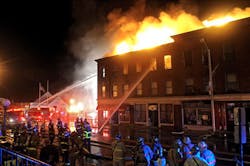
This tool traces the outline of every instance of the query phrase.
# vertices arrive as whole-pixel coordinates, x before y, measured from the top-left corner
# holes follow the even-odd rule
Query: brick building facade
[[[159,127],[164,126],[173,126],[176,130],[180,130],[185,127],[189,129],[205,130],[212,129],[213,121],[216,129],[233,130],[235,117],[234,113],[234,109],[240,107],[244,107],[246,111],[246,121],[250,122],[250,40],[250,18],[235,21],[222,26],[206,28],[173,36],[175,42],[163,45],[153,48],[100,59],[96,60],[98,67],[98,116],[99,128],[106,120],[113,124],[120,124],[125,123],[142,125]],[[209,81],[209,73],[208,52],[201,41],[203,38],[210,50],[212,69],[214,111],[215,115],[213,120],[211,108],[211,99]],[[110,120],[108,116],[113,116]]]

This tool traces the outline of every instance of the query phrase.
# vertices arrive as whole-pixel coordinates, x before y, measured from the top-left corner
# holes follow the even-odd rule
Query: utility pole
[[[204,44],[205,47],[207,51],[208,59],[209,76],[209,93],[211,102],[211,106],[212,122],[212,127],[214,133],[216,131],[215,122],[215,115],[214,100],[214,93],[213,82],[213,78],[212,65],[211,58],[210,49],[209,49],[207,44],[204,38],[203,38],[199,41],[203,44]]]

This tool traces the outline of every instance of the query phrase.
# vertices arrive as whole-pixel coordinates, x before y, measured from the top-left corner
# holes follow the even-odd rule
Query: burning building
[[[218,26],[212,26],[215,24],[208,24],[204,27],[200,27],[196,30],[171,36],[172,41],[152,48],[132,51],[119,55],[102,58],[96,60],[98,67],[98,121],[100,130],[106,123],[119,124],[125,123],[129,124],[159,127],[166,126],[171,126],[178,130],[183,128],[203,130],[214,129],[233,130],[235,118],[234,111],[235,107],[244,107],[246,114],[245,118],[246,122],[250,122],[250,79],[249,75],[250,67],[249,45],[250,35],[250,17],[235,21],[227,20],[232,22]]]

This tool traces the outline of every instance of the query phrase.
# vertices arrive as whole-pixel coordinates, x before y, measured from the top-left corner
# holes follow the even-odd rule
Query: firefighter
[[[60,137],[62,135],[63,131],[63,123],[59,117],[57,120],[57,124],[56,127],[57,125],[58,136]]]
[[[135,165],[142,166],[146,165],[149,166],[150,166],[150,163],[153,157],[153,153],[150,147],[144,143],[144,138],[140,137],[137,140],[137,149],[135,159]]]
[[[52,166],[56,166],[59,162],[59,151],[57,146],[50,144],[50,141],[46,139],[45,141],[45,145],[41,148],[40,156],[39,158],[40,160],[49,164]]]
[[[39,146],[40,140],[40,138],[38,132],[34,132],[33,131],[32,136],[30,140],[28,145],[27,145],[25,150],[26,150],[27,155],[31,156],[35,158],[37,158],[37,153],[38,155],[37,150]]]
[[[52,120],[50,120],[48,127],[49,136],[50,144],[52,144],[54,140],[55,136],[54,122],[53,124]]]
[[[79,165],[84,165],[84,159],[83,161],[85,155],[89,154],[89,152],[85,147],[84,149],[84,145],[81,138],[80,138],[76,132],[72,132],[70,138],[71,145],[69,150],[70,150],[69,154],[71,155],[69,155],[70,161],[70,165],[76,165],[76,160],[78,160]]]
[[[33,132],[37,134],[39,133],[39,125],[37,121],[33,129]]]
[[[181,140],[182,139],[176,139],[173,145],[173,147],[169,149],[168,154],[167,161],[168,159],[168,165],[171,166],[179,166],[183,165],[184,162],[182,148],[183,144]]]
[[[126,149],[124,144],[121,140],[121,135],[116,135],[115,139],[116,140],[112,142],[112,146],[113,158],[113,166],[125,166],[125,160],[124,160]]]
[[[25,125],[25,123],[22,123],[21,127],[19,128],[18,135],[20,140],[20,144],[19,145],[22,153],[24,151],[28,137],[27,133],[27,129]]]
[[[60,141],[60,150],[63,157],[63,162],[66,164],[64,165],[69,165],[70,161],[69,163],[69,145],[70,131],[67,123],[64,123],[63,130],[64,131],[63,134],[64,132],[62,139]]]
[[[194,145],[191,141],[190,137],[184,137],[183,140],[183,151],[182,149],[183,153],[183,157],[185,161],[186,159],[192,157],[191,150],[192,149]]]
[[[198,143],[198,145],[200,149],[201,157],[205,159],[207,162],[209,166],[215,166],[216,162],[215,156],[213,152],[212,151],[208,149],[208,146],[206,142],[204,141],[202,141]]]
[[[40,127],[40,133],[42,138],[45,138],[46,136],[46,130],[45,126],[46,128],[45,122],[43,122]]]
[[[83,136],[84,142],[85,147],[90,151],[90,145],[91,137],[92,133],[91,135],[92,130],[90,126],[91,125],[87,126],[85,127],[87,128],[84,128]]]
[[[33,134],[34,129],[30,120],[28,120],[27,123],[26,129],[27,133],[27,137],[26,144],[27,146],[29,144],[32,138],[31,138]]]
[[[86,118],[85,118],[83,122],[83,124],[84,128],[88,128],[89,125],[90,127],[90,125]]]
[[[164,156],[163,155],[163,148],[160,142],[158,137],[154,137],[153,142],[154,142],[153,149],[153,165],[158,166],[165,166],[166,164],[166,160]]]
[[[83,129],[82,124],[79,117],[77,117],[75,123],[76,133],[77,131],[78,137],[79,135],[82,139],[83,132]]]
[[[191,151],[191,157],[187,158],[185,162],[184,161],[184,166],[208,166],[208,163],[201,157],[200,156],[200,150],[198,146],[194,145],[190,151]]]

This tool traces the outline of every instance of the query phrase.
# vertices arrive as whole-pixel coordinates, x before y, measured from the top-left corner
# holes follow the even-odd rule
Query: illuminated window
[[[141,83],[137,86],[136,90],[136,94],[139,96],[143,95],[142,94],[142,83]]]
[[[123,65],[123,74],[126,75],[128,74],[128,64],[127,63]]]
[[[166,94],[168,95],[173,94],[173,88],[172,81],[166,81]]]
[[[103,113],[103,118],[106,118],[104,119],[108,118],[108,110],[104,110]]]
[[[105,98],[106,96],[106,86],[105,87],[103,84],[102,89],[101,93],[102,91],[102,97]]]
[[[164,66],[166,70],[168,69],[172,69],[172,66],[171,55],[165,55],[164,58]]]
[[[151,86],[152,94],[153,95],[157,95],[158,93],[158,86],[157,82],[152,82]]]
[[[123,90],[124,94],[127,94],[128,92],[129,86],[130,85],[126,84],[123,86]]]
[[[117,97],[118,95],[118,86],[117,85],[113,85],[113,90],[112,88],[113,92],[112,95],[113,93],[113,97]]]
[[[157,69],[157,63],[156,58],[153,58],[151,62],[152,63],[151,66],[151,71],[156,71]]]
[[[103,66],[102,71],[102,77],[105,78],[106,76],[106,70]]]
[[[141,72],[142,70],[142,65],[140,63],[136,63],[136,72]]]

